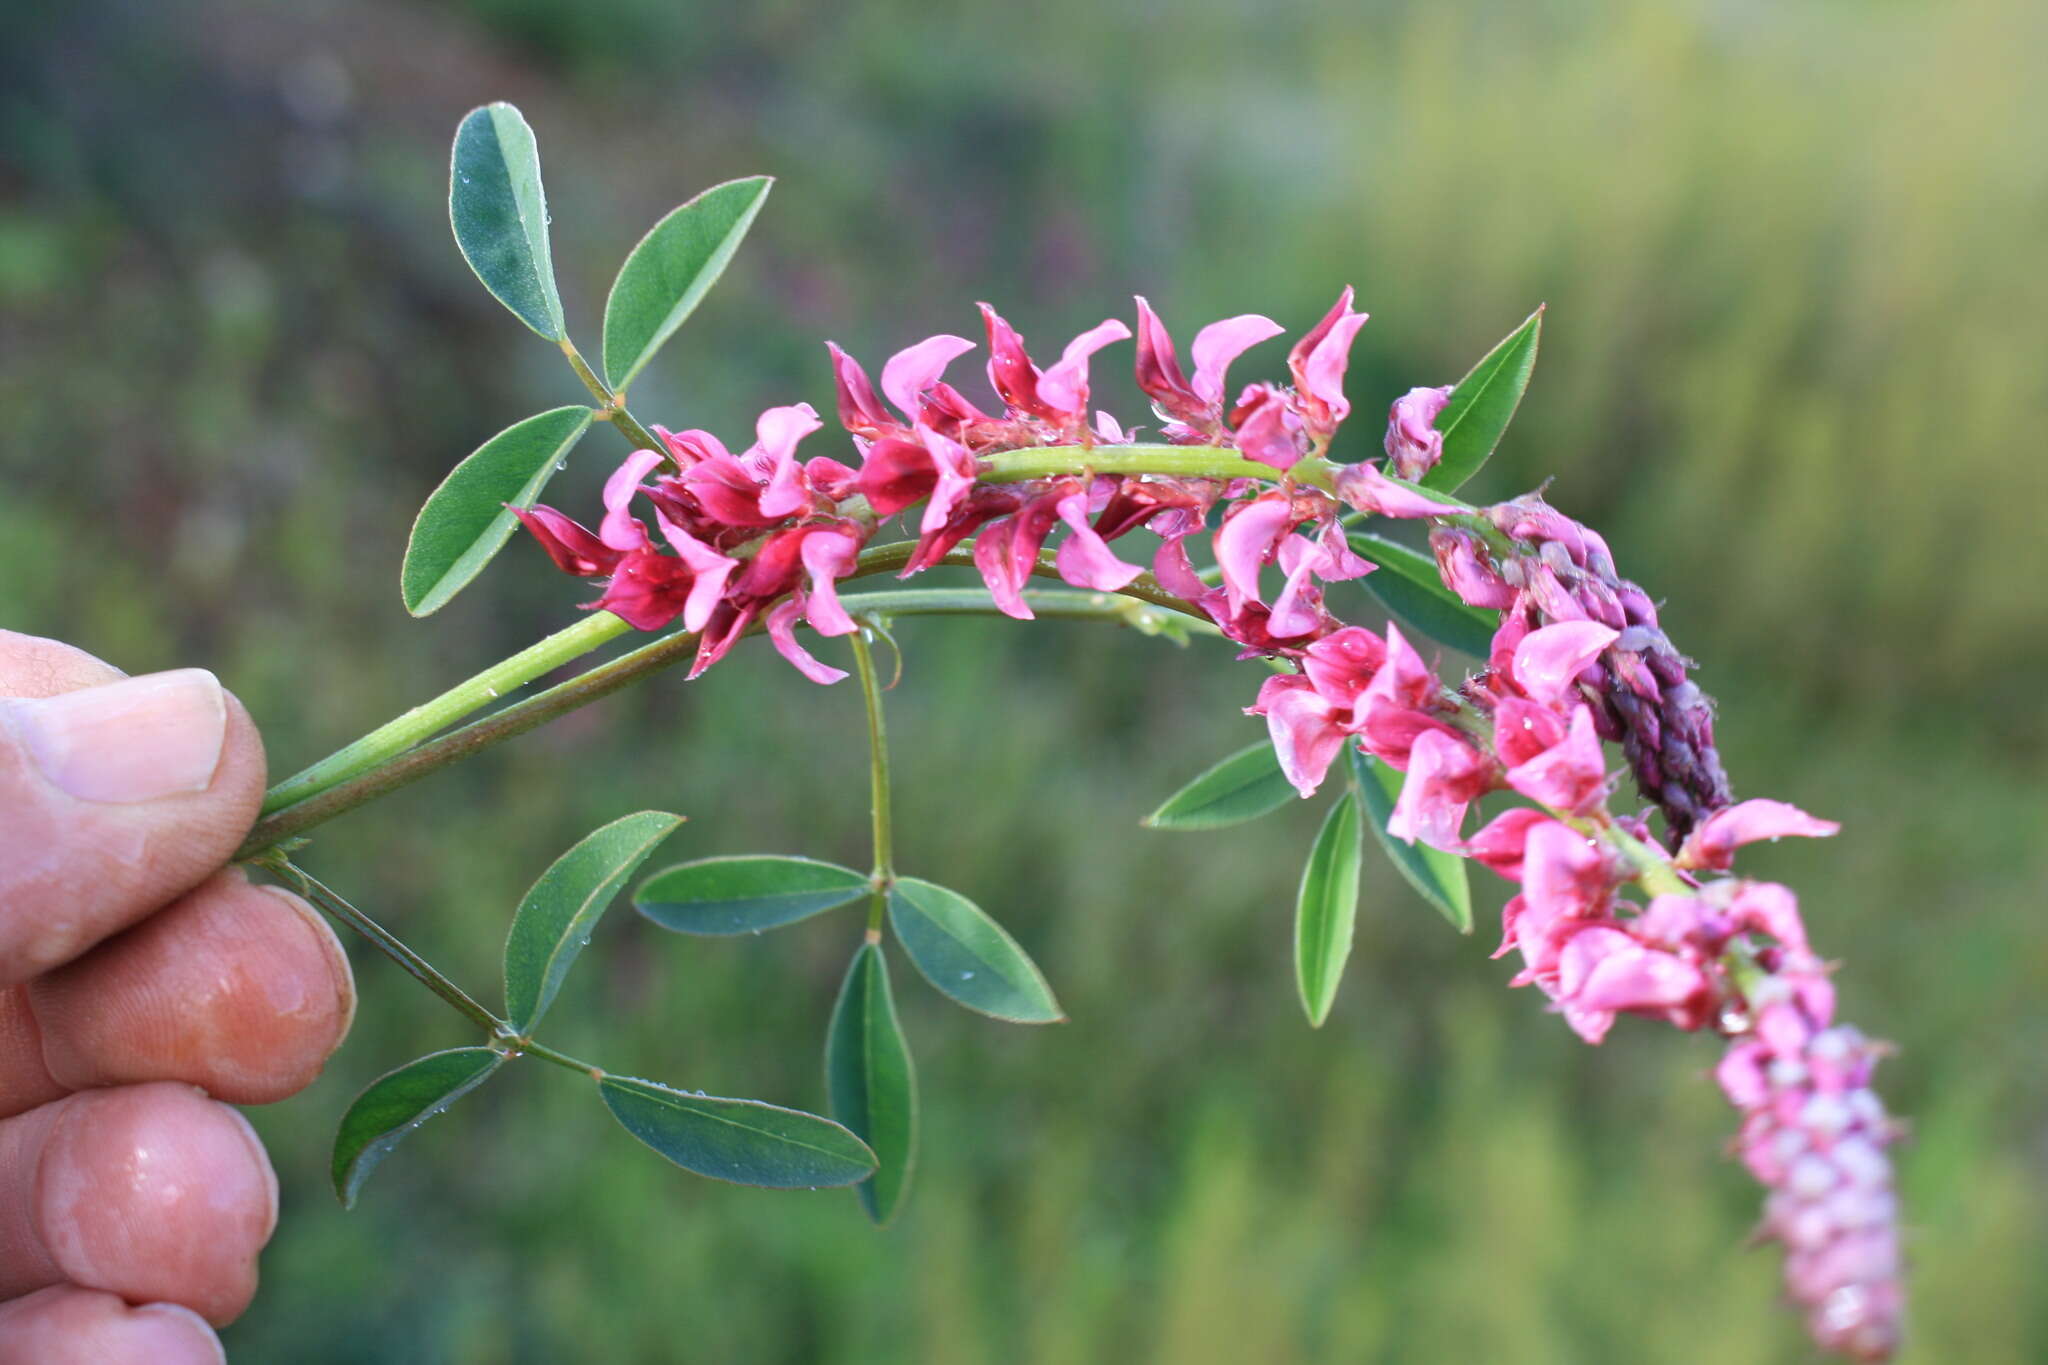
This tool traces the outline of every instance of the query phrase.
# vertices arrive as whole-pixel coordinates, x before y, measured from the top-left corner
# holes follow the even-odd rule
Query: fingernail
[[[226,1365],[227,1357],[217,1334],[199,1314],[182,1305],[162,1302],[145,1305],[134,1310],[130,1319],[132,1330],[126,1345],[145,1347],[147,1352],[129,1358],[171,1365]]]
[[[47,698],[0,703],[0,718],[11,718],[15,732],[37,768],[50,783],[79,801],[114,804],[142,803],[177,794],[202,791],[210,785],[224,747],[227,716],[225,696],[216,678],[204,669],[185,669],[142,676]]]

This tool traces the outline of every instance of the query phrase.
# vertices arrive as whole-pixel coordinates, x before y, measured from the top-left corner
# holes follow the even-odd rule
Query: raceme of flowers
[[[1769,1192],[1761,1234],[1784,1244],[1786,1285],[1819,1345],[1860,1360],[1886,1360],[1897,1347],[1901,1300],[1896,1206],[1886,1148],[1899,1133],[1868,1084],[1880,1048],[1834,1020],[1834,992],[1788,888],[1729,875],[1736,848],[1763,838],[1832,835],[1837,827],[1775,800],[1734,802],[1713,742],[1712,706],[1661,629],[1647,593],[1618,575],[1605,540],[1532,494],[1476,511],[1415,488],[1443,455],[1437,420],[1452,390],[1417,387],[1391,406],[1384,462],[1337,466],[1320,487],[1309,472],[1351,410],[1342,385],[1351,344],[1364,320],[1350,289],[1287,353],[1291,384],[1253,383],[1227,398],[1231,363],[1283,329],[1257,314],[1227,318],[1196,333],[1185,372],[1162,320],[1138,299],[1135,370],[1167,445],[1237,450],[1244,472],[1225,477],[1090,473],[1090,452],[1135,444],[1137,431],[1090,407],[1090,358],[1134,333],[1114,319],[1087,330],[1040,370],[1009,323],[983,304],[990,380],[1001,410],[985,411],[943,378],[974,342],[940,334],[891,356],[876,388],[857,361],[831,345],[839,411],[859,464],[795,452],[823,423],[808,404],[768,409],[749,447],[735,455],[709,432],[656,430],[667,449],[636,451],[607,483],[597,532],[546,506],[517,513],[563,571],[609,581],[595,604],[648,631],[679,621],[701,638],[691,676],[716,662],[756,623],[804,675],[827,684],[847,675],[813,657],[795,637],[799,622],[828,637],[858,629],[835,593],[883,522],[923,504],[904,576],[932,567],[972,537],[972,560],[1002,612],[1030,620],[1024,580],[1045,571],[1086,590],[1123,591],[1142,577],[1208,616],[1245,655],[1289,660],[1295,671],[1266,678],[1250,711],[1265,718],[1286,779],[1311,796],[1349,745],[1405,774],[1388,833],[1478,861],[1519,888],[1504,910],[1502,952],[1521,955],[1516,985],[1536,985],[1581,1038],[1598,1044],[1622,1013],[1728,1038],[1718,1082],[1742,1115],[1739,1155]],[[1484,669],[1450,689],[1393,624],[1379,635],[1333,616],[1323,589],[1374,569],[1346,543],[1343,511],[1426,520],[1443,583],[1468,604],[1502,614]],[[1666,846],[1643,817],[1612,814],[1603,739],[1620,743],[1640,793],[1664,815]],[[1041,448],[1072,449],[1071,471],[1005,481],[988,478],[985,456]],[[1471,806],[1496,791],[1526,799],[1467,834]],[[1148,556],[1113,547],[1141,528],[1157,538]],[[1188,544],[1205,534],[1215,570],[1198,572]],[[637,498],[651,510],[659,542],[633,510]]]

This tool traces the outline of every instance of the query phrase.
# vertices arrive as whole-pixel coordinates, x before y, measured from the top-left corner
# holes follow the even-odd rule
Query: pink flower
[[[1043,372],[1038,381],[1038,393],[1041,400],[1057,410],[1065,421],[1085,423],[1089,396],[1088,362],[1093,353],[1113,342],[1130,339],[1130,329],[1120,320],[1108,319],[1076,337],[1065,349],[1061,360]]]
[[[762,515],[783,518],[810,511],[811,495],[804,471],[793,454],[801,439],[823,426],[815,410],[807,402],[789,406],[768,408],[757,421],[757,444],[741,457],[742,464],[750,467],[766,484],[757,504]]]
[[[1333,309],[1296,343],[1289,356],[1289,364],[1301,402],[1303,422],[1311,439],[1319,444],[1328,441],[1351,408],[1341,386],[1348,363],[1348,355],[1356,333],[1367,320],[1367,313],[1352,311],[1353,289],[1347,285]]]
[[[1229,365],[1246,350],[1281,334],[1285,329],[1269,318],[1255,314],[1243,314],[1211,323],[1198,331],[1191,346],[1195,372],[1190,385],[1193,395],[1212,413],[1221,407],[1225,392],[1225,380]]]
[[[1303,672],[1317,692],[1342,709],[1351,709],[1387,659],[1387,646],[1376,634],[1361,627],[1349,626],[1336,631],[1307,646],[1302,662]]]
[[[1392,517],[1409,518],[1454,514],[1464,510],[1456,505],[1439,501],[1389,480],[1371,464],[1359,463],[1342,466],[1336,475],[1335,486],[1338,498],[1358,511]]]
[[[1514,681],[1534,700],[1554,705],[1563,699],[1581,672],[1618,638],[1619,632],[1591,621],[1568,621],[1531,631],[1514,646],[1512,672]]]
[[[1826,837],[1839,833],[1840,824],[1811,816],[1790,804],[1766,799],[1752,799],[1714,813],[1692,831],[1681,848],[1677,860],[1680,867],[1724,870],[1731,867],[1735,848],[1748,843],[1787,836]]]
[[[1265,679],[1255,703],[1246,713],[1265,716],[1274,749],[1284,775],[1305,799],[1314,794],[1346,740],[1341,708],[1317,691],[1305,677],[1281,674]]]
[[[1502,813],[1477,831],[1466,843],[1466,854],[1499,875],[1518,883],[1524,878],[1524,851],[1528,832],[1536,825],[1554,822],[1542,812],[1527,806],[1515,806]]]
[[[1609,856],[1596,842],[1554,819],[1531,824],[1525,835],[1523,853],[1523,894],[1541,926],[1563,917],[1582,918],[1605,909],[1617,876]]]
[[[1059,518],[1069,527],[1069,533],[1056,554],[1056,567],[1063,580],[1075,586],[1105,592],[1118,591],[1141,575],[1143,568],[1120,561],[1089,523],[1089,492],[1078,489],[1055,503]]]
[[[1384,443],[1389,469],[1401,479],[1418,481],[1440,462],[1443,450],[1443,434],[1435,429],[1434,422],[1447,404],[1452,392],[1451,387],[1415,387],[1391,406]]]
[[[810,680],[827,686],[848,677],[847,671],[821,663],[795,640],[794,627],[802,609],[794,598],[779,604],[768,613],[765,624],[772,643],[779,653]]]
[[[1040,549],[1053,527],[1061,522],[1060,504],[1068,497],[1085,490],[1078,480],[1061,480],[1024,503],[1013,515],[980,532],[974,544],[974,561],[999,609],[1018,619],[1035,619],[1022,595],[1022,587],[1037,566]]]
[[[678,558],[693,576],[687,590],[682,615],[685,629],[692,632],[702,631],[721,597],[732,574],[741,562],[718,552],[657,512],[657,521],[665,539],[676,550]]]
[[[611,573],[623,556],[577,522],[552,508],[542,505],[527,509],[508,507],[563,572],[582,577],[600,576]]]
[[[1014,416],[1030,416],[1076,431],[1086,426],[1089,357],[1103,346],[1131,335],[1126,325],[1111,318],[1081,334],[1067,345],[1060,361],[1041,373],[1031,360],[1018,333],[985,302],[981,307],[988,334],[990,352],[989,379]]]
[[[601,497],[606,511],[599,530],[599,539],[610,549],[629,552],[649,544],[645,526],[630,514],[629,505],[646,475],[665,461],[664,455],[652,450],[634,451],[607,480]]]
[[[1438,564],[1441,580],[1469,606],[1499,611],[1512,606],[1517,595],[1483,552],[1483,542],[1472,532],[1463,528],[1438,526],[1431,530],[1430,543]]]
[[[1275,555],[1280,540],[1303,520],[1290,497],[1276,491],[1236,505],[1226,513],[1224,523],[1214,538],[1214,548],[1230,610],[1236,613],[1246,602],[1262,602],[1259,583],[1260,569]]]
[[[1388,833],[1411,844],[1419,840],[1432,847],[1455,852],[1460,846],[1459,830],[1468,805],[1491,786],[1489,767],[1483,755],[1463,741],[1437,731],[1425,731],[1414,740],[1403,788],[1387,824]]]
[[[925,394],[939,383],[945,370],[953,360],[975,347],[972,341],[951,334],[938,334],[896,353],[884,364],[880,381],[883,394],[914,423],[918,418]]]
[[[1303,425],[1285,391],[1268,384],[1256,384],[1246,388],[1230,414],[1235,444],[1245,458],[1282,472],[1292,469],[1307,452]]]
[[[1601,801],[1605,786],[1605,767],[1591,709],[1586,704],[1576,707],[1566,735],[1548,748],[1508,769],[1504,778],[1512,789],[1546,806],[1571,814],[1583,814]]]
[[[1699,968],[1675,955],[1644,947],[1620,929],[1593,924],[1574,933],[1563,947],[1559,960],[1556,997],[1571,1027],[1590,1043],[1600,1043],[1619,1011],[1688,1018],[1699,1012],[1690,1008],[1712,993],[1712,984]]]

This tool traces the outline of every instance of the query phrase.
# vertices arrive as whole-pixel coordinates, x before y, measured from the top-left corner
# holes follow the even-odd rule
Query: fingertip
[[[0,1305],[0,1365],[226,1365],[225,1350],[213,1328],[189,1309],[176,1304],[156,1303],[133,1307],[109,1293],[60,1284]]]

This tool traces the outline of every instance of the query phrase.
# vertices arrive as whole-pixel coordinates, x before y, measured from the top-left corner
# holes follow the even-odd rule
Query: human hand
[[[277,1221],[277,1181],[253,1129],[231,1105],[275,1102],[307,1086],[347,1031],[355,1000],[348,960],[330,929],[308,904],[276,887],[255,887],[226,863],[255,819],[266,781],[262,744],[246,711],[205,671],[187,670],[132,678],[65,644],[0,630],[0,1364],[174,1365],[223,1359],[212,1327],[233,1320],[254,1296],[257,1256]]]

